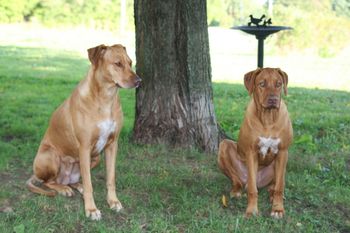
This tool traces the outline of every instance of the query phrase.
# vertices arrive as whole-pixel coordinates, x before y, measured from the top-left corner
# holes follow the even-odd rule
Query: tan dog
[[[251,100],[247,108],[244,120],[239,133],[238,144],[230,140],[223,140],[220,144],[218,158],[219,167],[223,172],[232,182],[232,187],[231,196],[240,197],[243,186],[247,185],[248,204],[245,216],[249,217],[258,213],[257,200],[258,202],[258,188],[269,185],[270,200],[272,204],[271,216],[275,218],[282,218],[284,214],[283,197],[285,182],[285,178],[286,166],[288,158],[288,148],[292,141],[293,133],[291,122],[288,113],[287,108],[281,97],[282,87],[286,96],[288,79],[287,74],[279,69],[267,68],[259,69],[246,74],[244,78],[244,83],[246,88],[252,96]]]
[[[27,182],[27,187],[33,192],[50,196],[54,196],[58,193],[68,197],[74,194],[72,187],[83,193],[86,216],[94,220],[100,220],[101,214],[94,203],[90,169],[98,164],[100,152],[104,151],[106,164],[107,201],[111,209],[120,210],[122,206],[116,195],[115,184],[115,165],[117,149],[117,140],[123,124],[123,115],[119,98],[117,94],[119,88],[130,88],[137,87],[142,80],[131,70],[131,61],[122,45],[109,46],[102,45],[88,49],[89,60],[92,64],[85,79],[81,81],[72,94],[52,115],[48,128],[42,140],[33,164],[34,175]],[[82,180],[82,186],[79,182],[81,174]]]

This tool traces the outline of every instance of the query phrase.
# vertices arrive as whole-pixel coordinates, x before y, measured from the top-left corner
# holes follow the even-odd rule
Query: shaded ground
[[[72,198],[61,197],[49,198],[29,193],[24,186],[32,171],[31,167],[38,145],[47,126],[51,113],[69,94],[86,72],[87,59],[81,57],[77,51],[63,51],[59,49],[35,48],[26,48],[15,45],[0,47],[0,185],[0,232],[181,232],[339,232],[350,232],[349,214],[350,210],[349,144],[350,132],[350,92],[296,88],[289,88],[289,95],[285,97],[293,123],[294,133],[294,143],[290,149],[290,158],[288,162],[285,193],[287,217],[277,222],[269,217],[271,207],[268,201],[268,194],[264,189],[259,191],[259,202],[260,216],[247,220],[242,217],[248,200],[244,196],[241,200],[231,199],[227,208],[222,207],[221,198],[223,194],[227,195],[230,189],[230,185],[226,177],[219,172],[216,162],[216,155],[206,155],[195,151],[174,149],[163,146],[138,146],[129,142],[134,118],[135,94],[133,90],[124,90],[120,91],[125,119],[125,124],[121,135],[117,166],[117,193],[125,208],[123,212],[118,214],[108,209],[106,201],[105,176],[103,161],[93,172],[92,176],[96,203],[103,213],[103,219],[99,222],[92,222],[85,218],[82,198],[78,194]],[[214,83],[214,101],[217,118],[224,130],[232,137],[236,139],[246,105],[249,97],[243,85],[220,83]]]

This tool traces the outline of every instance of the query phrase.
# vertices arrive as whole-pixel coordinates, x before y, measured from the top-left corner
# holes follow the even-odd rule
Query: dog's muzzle
[[[270,108],[278,108],[279,106],[279,97],[275,96],[270,96],[267,101],[267,107]]]
[[[136,76],[135,81],[135,87],[137,88],[141,85],[142,79],[138,76]]]

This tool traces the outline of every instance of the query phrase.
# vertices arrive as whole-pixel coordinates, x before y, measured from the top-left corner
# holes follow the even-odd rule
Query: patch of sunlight
[[[294,87],[313,88],[337,90],[346,91],[350,91],[350,59],[344,59],[344,57],[326,58],[317,58],[310,56],[281,56],[265,56],[265,67],[278,67],[287,72],[289,78],[288,87]],[[212,56],[212,78],[213,82],[217,82],[238,83],[243,84],[244,74],[256,68],[256,57],[254,56],[246,57],[233,55],[222,60],[220,55],[219,57],[214,54]]]
[[[109,45],[119,43],[125,45],[129,55],[133,61],[136,61],[135,50],[135,36],[134,32],[128,32],[122,35],[116,32],[110,31],[98,30],[80,27],[76,28],[46,28],[38,25],[30,24],[11,24],[9,25],[0,25],[0,30],[2,33],[0,40],[0,45],[36,47],[60,49],[71,51],[78,52],[81,57],[87,58],[87,49],[102,44]],[[289,76],[289,86],[339,90],[350,91],[350,41],[348,47],[334,58],[323,58],[301,54],[295,51],[291,51],[291,55],[285,56],[271,55],[273,48],[267,41],[265,44],[265,50],[264,67],[278,67],[287,72]],[[239,31],[224,28],[212,27],[208,29],[211,60],[212,76],[213,82],[243,83],[244,74],[256,68],[257,64],[257,41],[253,36],[247,35]],[[55,69],[46,67],[38,69],[48,70]]]
[[[301,54],[292,50],[290,55],[281,56],[275,55],[271,55],[272,46],[265,42],[264,67],[277,67],[287,72],[289,79],[288,87],[300,87],[309,88],[330,89],[335,90],[350,91],[350,45],[334,58],[321,58],[316,56]],[[256,69],[257,65],[257,41],[253,36],[243,34],[234,30],[226,29],[211,29],[209,31],[212,77],[212,82],[222,82],[243,84],[244,75],[248,72]]]
[[[3,46],[10,45],[8,46],[38,47],[69,50],[78,52],[82,57],[87,58],[87,49],[102,44],[110,45],[115,44],[123,44],[127,49],[132,59],[135,60],[135,51],[134,47],[135,39],[133,32],[125,32],[122,36],[117,32],[82,27],[62,28],[48,28],[34,24],[1,24],[0,27],[2,34],[0,38],[0,44]]]
[[[49,66],[34,66],[33,65],[32,70],[39,71],[58,71],[62,68],[59,67]]]

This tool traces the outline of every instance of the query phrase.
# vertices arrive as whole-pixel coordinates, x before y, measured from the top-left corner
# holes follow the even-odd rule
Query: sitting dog
[[[94,200],[90,169],[98,165],[100,153],[104,151],[106,164],[107,201],[111,209],[120,210],[122,206],[116,195],[115,184],[115,165],[117,149],[117,140],[123,124],[123,115],[119,98],[117,94],[119,88],[133,88],[139,86],[141,79],[132,71],[130,59],[122,45],[109,46],[101,45],[87,50],[91,66],[85,79],[80,82],[70,97],[61,104],[52,115],[48,128],[42,140],[33,164],[34,175],[27,182],[27,186],[32,192],[54,197],[58,193],[68,197],[74,195],[73,187],[83,194],[86,216],[94,220],[101,220],[101,213],[96,207]],[[82,180],[82,186],[79,182],[81,174]]]
[[[286,166],[288,158],[288,148],[292,142],[293,132],[291,123],[285,103],[281,98],[282,88],[287,96],[288,75],[280,69],[268,68],[259,69],[247,73],[244,78],[244,84],[249,93],[252,97],[246,111],[243,123],[242,123],[237,143],[231,140],[223,140],[219,146],[218,163],[221,170],[232,181],[232,190],[230,194],[235,197],[240,197],[243,186],[247,185],[247,190],[248,204],[245,215],[247,217],[258,214],[258,190],[256,189],[269,185],[270,200],[272,204],[271,216],[275,218],[282,218],[284,215],[283,196],[285,184],[285,180]]]

